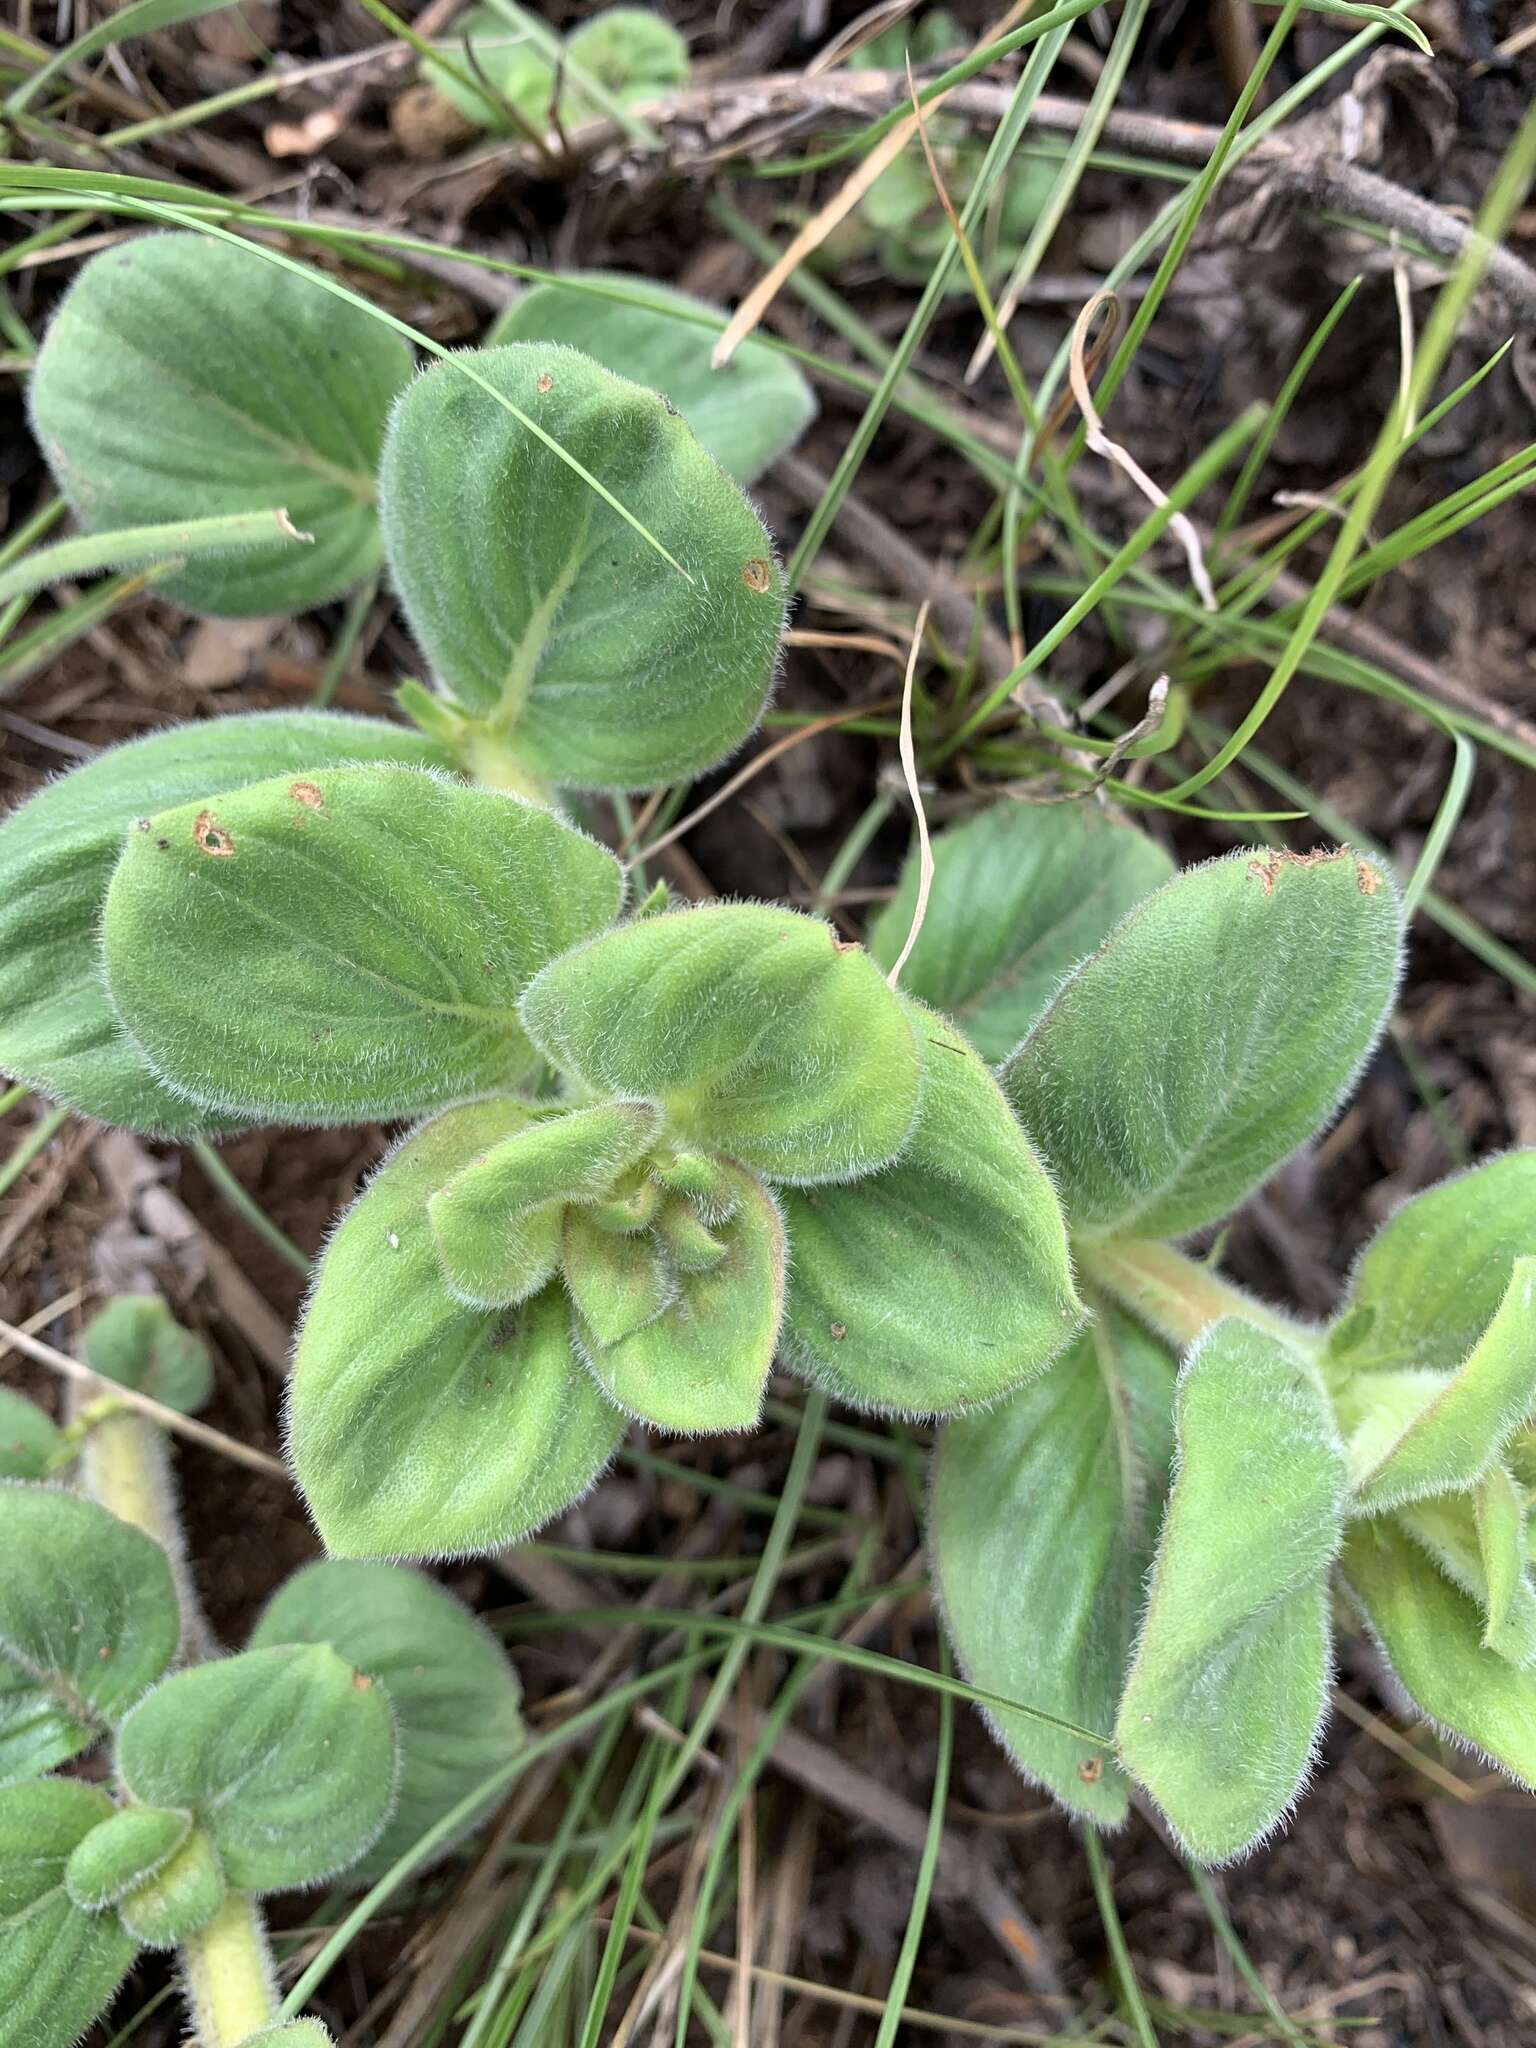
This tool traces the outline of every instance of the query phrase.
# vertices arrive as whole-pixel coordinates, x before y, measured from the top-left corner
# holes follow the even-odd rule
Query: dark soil
[[[1515,2048],[1536,2030],[1536,1840],[1530,1803],[1402,1730],[1359,1648],[1340,1677],[1360,1719],[1335,1718],[1318,1781],[1286,1832],[1220,1881],[1233,1920],[1275,1994],[1317,2036],[1374,2048],[1449,2043]],[[627,266],[734,302],[757,272],[705,212],[719,173],[598,163],[562,181],[509,172],[468,177],[402,151],[399,69],[259,103],[137,153],[131,166],[376,221],[524,261]],[[1218,208],[1112,417],[1153,476],[1173,475],[1249,402],[1272,396],[1302,337],[1356,269],[1367,279],[1281,438],[1254,505],[1284,491],[1326,495],[1362,456],[1397,380],[1398,316],[1389,250],[1284,205],[1237,221]],[[1421,916],[1398,1022],[1338,1127],[1235,1220],[1225,1254],[1236,1276],[1310,1312],[1326,1310],[1357,1246],[1392,1205],[1464,1159],[1536,1138],[1536,1054],[1530,997]],[[242,636],[147,602],[115,619],[0,704],[0,805],[83,753],[168,721],[306,701],[339,618],[335,612]],[[1044,2031],[1113,2008],[1114,1978],[1083,1858],[1064,1823],[1013,1775],[979,1722],[960,1716],[951,1821],[1001,1872],[1055,1954],[1073,2012],[1040,2001],[962,1897],[935,1901],[910,2002],[935,2014]],[[1442,674],[1500,718],[1536,722],[1536,603],[1529,510],[1520,499],[1373,592],[1363,614],[1406,678]],[[772,1771],[758,1796],[759,1889],[790,1902],[781,1966],[793,1976],[879,1998],[900,1940],[916,1864],[883,1833]],[[1448,208],[1474,208],[1536,80],[1536,46],[1506,63],[1495,47],[1536,23],[1532,0],[1437,0],[1418,12],[1439,53],[1432,93],[1392,87],[1379,111],[1379,168]],[[835,734],[797,749],[694,831],[669,876],[684,891],[793,896],[821,871],[892,765],[877,743]],[[1449,749],[1420,716],[1304,679],[1289,690],[1262,738],[1271,756],[1411,867],[1444,786]],[[1113,1846],[1117,1895],[1133,1955],[1168,2039],[1276,2038],[1234,2017],[1254,2011],[1178,1861],[1140,1819]],[[0,1313],[17,1322],[97,1279],[99,1241],[124,1226],[92,1129],[69,1124],[0,1201]],[[178,1458],[192,1550],[216,1629],[237,1643],[266,1596],[317,1543],[290,1493],[193,1445]],[[1536,813],[1525,772],[1487,748],[1436,887],[1510,950],[1536,955]],[[930,562],[954,564],[987,508],[983,488],[956,456],[892,414],[856,491]],[[374,1132],[256,1133],[224,1148],[226,1162],[269,1216],[311,1253],[385,1140]],[[1124,105],[1218,125],[1232,106],[1232,23],[1272,13],[1242,0],[1166,0],[1132,70]],[[927,1810],[937,1731],[930,1701],[843,1673],[799,1724],[836,1759]],[[1379,524],[1393,526],[1532,439],[1536,362],[1527,332],[1472,400],[1410,458]],[[1164,196],[1153,182],[1095,173],[1057,240],[1044,293],[1013,329],[1026,373],[1038,373],[1106,267]],[[219,1356],[214,1424],[268,1451],[279,1448],[280,1373],[194,1253],[160,1278]],[[802,66],[854,8],[751,0],[714,12],[686,1],[671,12],[718,75]],[[227,14],[132,45],[102,77],[153,107],[182,105],[253,75],[235,17]],[[668,1552],[689,1536],[702,1498],[684,1486],[633,1474],[612,1479],[557,1535],[614,1548]],[[286,1326],[298,1311],[302,1282],[186,1159],[166,1155],[168,1185]],[[250,29],[296,62],[376,45],[382,32],[356,1],[245,0]],[[884,1518],[883,1572],[896,1572],[918,1544],[909,1501],[890,1470],[830,1447],[812,1497]],[[889,664],[859,652],[794,649],[780,702],[834,710],[889,689]],[[839,526],[826,561],[868,595],[862,620],[810,596],[794,623],[831,629],[911,618],[913,594]],[[342,2034],[389,1982],[412,1930],[389,1922],[330,1981],[326,2017]],[[444,340],[473,340],[488,308],[458,281],[416,278],[381,288],[391,305]],[[787,1989],[777,2039],[787,2048],[845,2048],[874,2039],[874,2019]],[[45,481],[12,386],[0,386],[0,486],[10,527],[29,514]],[[413,657],[402,628],[380,611],[337,701],[376,710]],[[662,1449],[772,1493],[788,1459],[785,1433]],[[980,326],[967,298],[953,299],[929,331],[920,368],[955,391]],[[540,1634],[519,1657],[531,1701],[553,1694],[591,1661],[589,1641]],[[1122,657],[1093,621],[1063,647],[1051,679],[1065,693],[1098,687]],[[771,231],[832,188],[740,178],[733,197]],[[851,305],[882,334],[898,333],[915,296],[870,271],[845,281]],[[893,881],[907,832],[899,812],[852,876],[848,918]],[[830,388],[802,456],[830,470],[857,416],[847,395]],[[61,260],[15,274],[15,303],[35,333],[75,266]],[[1487,292],[1477,302],[1452,373],[1463,376],[1511,331],[1508,312]],[[1233,668],[1207,687],[1199,709],[1226,726],[1242,715],[1263,677]],[[919,1599],[872,1641],[932,1663],[936,1629]],[[310,153],[273,158],[269,125],[340,111],[341,124]],[[1281,89],[1337,44],[1339,25],[1309,16],[1277,72]],[[489,1566],[453,1572],[455,1588],[488,1609],[524,1598]],[[783,544],[792,546],[806,507],[771,476],[759,494]],[[839,345],[786,293],[769,323],[834,355]],[[1111,529],[1140,515],[1087,457],[1096,515]],[[1222,850],[1231,828],[1179,821],[1169,841],[1184,858]],[[1007,390],[994,366],[975,394],[981,411],[1008,420]],[[712,1549],[751,1550],[762,1523],[711,1528]],[[808,1573],[791,1589],[797,1604],[830,1594],[836,1578]],[[79,1337],[79,1309],[39,1331],[65,1350]],[[1412,261],[1413,307],[1422,321],[1435,271]],[[7,1382],[45,1392],[45,1374],[9,1358]],[[1536,211],[1526,211],[1512,245],[1536,261]],[[40,3],[20,10],[45,42],[56,10]],[[175,2039],[167,2006],[135,2038]],[[772,1697],[773,1661],[760,1660],[756,1698]],[[28,1106],[4,1125],[9,1144],[38,1112]]]

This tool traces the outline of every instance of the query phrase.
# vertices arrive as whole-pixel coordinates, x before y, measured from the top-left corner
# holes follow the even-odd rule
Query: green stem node
[[[1076,1255],[1082,1271],[1121,1305],[1180,1350],[1194,1343],[1210,1325],[1226,1316],[1237,1316],[1279,1336],[1311,1357],[1316,1341],[1307,1328],[1227,1281],[1209,1267],[1167,1244],[1131,1238],[1098,1240],[1076,1245]]]

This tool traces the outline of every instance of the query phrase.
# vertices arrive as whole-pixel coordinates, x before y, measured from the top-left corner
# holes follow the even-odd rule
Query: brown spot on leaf
[[[325,812],[325,800],[322,790],[311,780],[296,780],[290,785],[289,794],[294,801],[308,810]]]
[[[537,380],[536,388],[540,394],[545,394],[552,390],[554,385],[554,379],[550,373],[545,372],[540,374]]]
[[[1378,871],[1367,862],[1361,860],[1356,863],[1357,882],[1361,894],[1369,897],[1378,892],[1382,883],[1382,878]]]
[[[156,840],[156,846],[157,850],[169,850],[171,843],[169,839],[161,837]]]
[[[136,828],[141,832],[147,833],[151,829],[152,821],[149,817],[145,817],[136,820]]]
[[[834,1341],[840,1342],[846,1337],[847,1329],[845,1324],[839,1321],[835,1321],[830,1324],[830,1333]]]
[[[1077,1767],[1077,1773],[1082,1782],[1090,1785],[1098,1783],[1103,1776],[1104,1765],[1102,1757],[1095,1756],[1084,1760]]]
[[[355,1672],[352,1681],[353,1689],[364,1693],[371,1690],[374,1682],[372,1678],[360,1672]]]
[[[199,812],[194,825],[194,840],[199,849],[207,856],[217,858],[233,857],[235,851],[235,844],[230,834],[219,825],[214,814],[210,809]]]
[[[1260,883],[1266,898],[1272,895],[1279,874],[1285,866],[1309,869],[1337,860],[1350,857],[1346,849],[1317,848],[1308,853],[1300,853],[1287,849],[1279,849],[1249,861],[1246,872]]]
[[[752,558],[745,565],[741,573],[741,581],[751,590],[760,594],[767,593],[772,587],[773,577],[770,563],[762,558]]]
[[[860,950],[858,942],[834,936],[833,941],[833,951],[839,954],[844,954],[856,952]]]

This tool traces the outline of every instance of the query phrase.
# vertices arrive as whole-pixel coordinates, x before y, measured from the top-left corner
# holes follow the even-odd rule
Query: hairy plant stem
[[[169,1457],[162,1432],[142,1415],[112,1411],[108,1400],[89,1398],[77,1411],[76,1420],[87,1425],[81,1469],[87,1490],[104,1508],[157,1541],[169,1559],[182,1618],[181,1656],[192,1662],[213,1652],[214,1645],[191,1584]],[[181,1945],[181,1963],[197,2048],[231,2048],[279,2019],[279,2000],[260,1907],[249,1895],[231,1892],[213,1921]]]
[[[1074,1248],[1080,1268],[1109,1296],[1180,1350],[1195,1342],[1208,1327],[1225,1316],[1238,1316],[1284,1338],[1309,1358],[1316,1352],[1316,1338],[1307,1327],[1249,1294],[1203,1264],[1167,1244],[1132,1238],[1080,1241]]]
[[[233,2048],[256,2032],[277,2022],[279,2009],[274,1974],[261,1910],[251,1895],[231,1891],[213,1920],[182,1945],[181,1956],[184,1982],[200,2048]]]

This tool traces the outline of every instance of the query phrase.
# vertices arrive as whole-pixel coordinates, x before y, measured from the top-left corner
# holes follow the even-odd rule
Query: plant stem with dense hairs
[[[1278,1335],[1310,1357],[1316,1348],[1314,1334],[1304,1325],[1246,1293],[1202,1263],[1164,1243],[1126,1238],[1089,1241],[1075,1246],[1079,1265],[1109,1296],[1180,1350],[1195,1342],[1206,1329],[1225,1316],[1238,1316]]]
[[[256,1901],[247,1893],[229,1892],[216,1917],[182,1945],[181,1956],[184,1982],[194,2021],[196,2041],[204,2048],[231,2048],[279,2019],[279,1999],[262,1914]]]
[[[216,1651],[190,1580],[167,1447],[160,1429],[140,1415],[113,1411],[110,1395],[103,1400],[90,1399],[77,1410],[76,1421],[87,1425],[80,1468],[88,1491],[106,1510],[150,1536],[167,1553],[182,1615],[182,1657],[191,1662]],[[260,1907],[251,1896],[231,1891],[213,1920],[181,1945],[182,1970],[198,2048],[231,2048],[279,2020],[279,2000]]]

